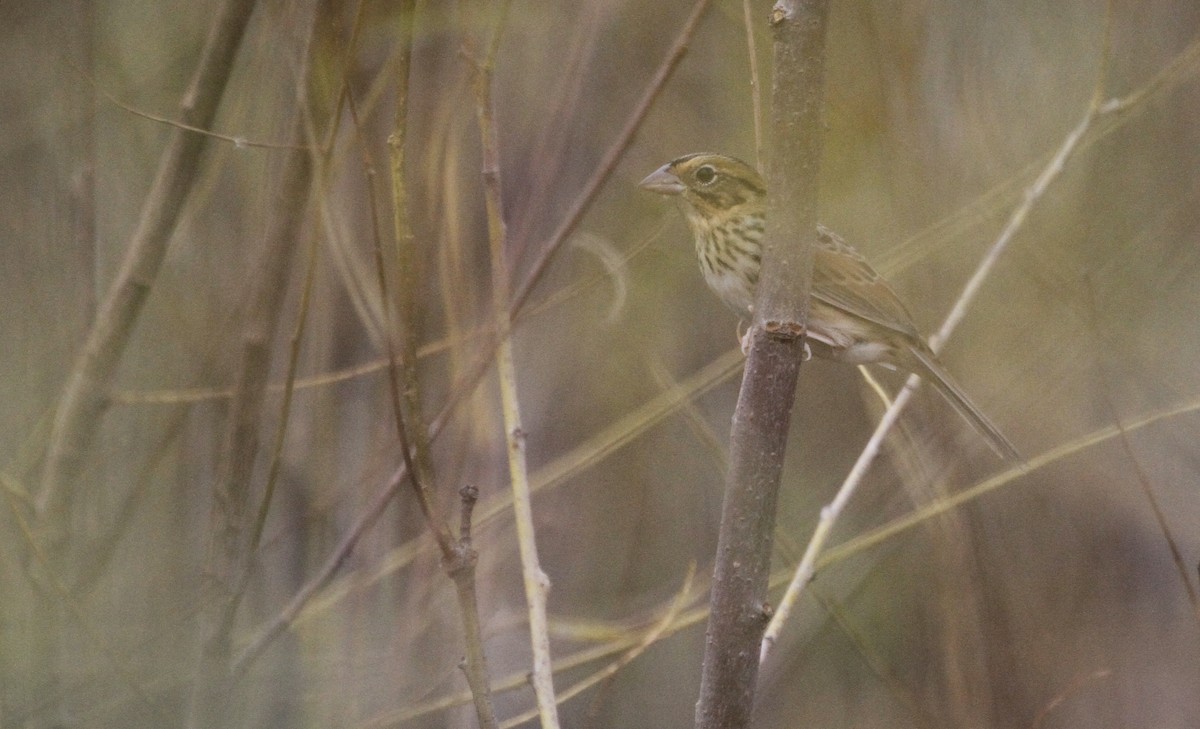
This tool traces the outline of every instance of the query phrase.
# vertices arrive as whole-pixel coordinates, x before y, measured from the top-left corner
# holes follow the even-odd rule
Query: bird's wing
[[[914,325],[910,314],[891,287],[854,248],[845,243],[840,237],[822,226],[818,228],[818,244],[814,254],[812,296],[826,305],[899,334],[910,340],[923,341]]]

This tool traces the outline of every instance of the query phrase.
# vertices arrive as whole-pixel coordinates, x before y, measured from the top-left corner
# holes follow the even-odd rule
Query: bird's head
[[[765,201],[765,184],[759,173],[751,166],[733,157],[708,153],[694,153],[676,159],[659,168],[641,181],[640,186],[663,195],[680,196],[696,214],[706,219],[721,218],[736,210],[742,213],[760,213]]]

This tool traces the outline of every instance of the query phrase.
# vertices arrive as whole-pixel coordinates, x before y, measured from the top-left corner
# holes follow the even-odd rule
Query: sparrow
[[[807,336],[812,355],[849,364],[877,363],[915,373],[933,385],[986,440],[1000,456],[1019,463],[1022,459],[1012,444],[951,377],[915,326],[911,315],[888,282],[855,249],[830,230],[818,224]],[[751,165],[730,156],[696,152],[668,162],[642,180],[639,186],[660,194],[679,198],[692,234],[701,270],[708,285],[733,311],[748,318],[752,313],[761,265],[761,242],[765,228],[766,186],[761,176]]]

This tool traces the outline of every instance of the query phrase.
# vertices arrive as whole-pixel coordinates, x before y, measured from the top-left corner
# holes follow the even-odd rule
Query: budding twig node
[[[790,320],[778,321],[780,320],[768,320],[764,322],[764,331],[773,339],[781,341],[793,341],[805,335],[805,327],[798,322]]]

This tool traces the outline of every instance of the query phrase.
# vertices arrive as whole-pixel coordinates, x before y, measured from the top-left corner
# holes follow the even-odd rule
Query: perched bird
[[[912,317],[892,288],[854,248],[828,229],[818,226],[807,337],[813,355],[850,364],[880,363],[914,372],[930,383],[986,438],[1000,456],[1020,462],[1016,449],[951,378],[912,322]],[[740,315],[751,315],[761,263],[761,240],[764,232],[766,189],[762,177],[753,167],[735,158],[717,154],[697,153],[677,158],[648,175],[639,185],[654,192],[681,198],[705,280],[713,291]]]

